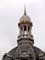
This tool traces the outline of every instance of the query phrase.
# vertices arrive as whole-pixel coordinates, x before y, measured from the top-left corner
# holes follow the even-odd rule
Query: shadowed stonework
[[[31,19],[28,15],[27,17],[26,9],[25,7],[24,11],[24,15],[20,18],[20,20],[18,24],[19,30],[20,28],[20,33],[18,37],[17,44],[18,42],[18,46],[13,49],[7,53],[6,52],[2,59],[3,60],[45,60],[45,53],[41,50],[38,48],[34,46],[33,47],[34,41],[32,33],[31,35],[31,30],[33,25],[31,21]]]

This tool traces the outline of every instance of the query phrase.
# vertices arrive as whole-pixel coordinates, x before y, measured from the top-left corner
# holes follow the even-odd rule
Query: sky
[[[30,17],[33,24],[32,31],[32,33],[34,37],[34,41],[35,43],[33,44],[44,51],[45,51],[45,0],[0,0],[0,60],[1,60],[3,55],[5,54],[3,53],[6,53],[12,49],[13,48],[17,46],[17,41],[19,33],[18,23],[20,19],[21,15],[22,16],[24,12],[24,4],[26,7],[27,15]]]

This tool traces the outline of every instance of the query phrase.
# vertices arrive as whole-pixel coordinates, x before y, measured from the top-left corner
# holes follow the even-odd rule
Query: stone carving
[[[34,46],[33,47],[34,41],[32,33],[31,35],[31,30],[33,25],[29,16],[27,16],[26,11],[26,9],[24,9],[24,14],[20,19],[20,23],[19,21],[18,25],[20,29],[20,34],[19,34],[17,42],[18,42],[18,46],[13,49],[6,54],[4,55],[2,60],[45,60],[45,53],[41,50],[38,48]]]
[[[6,53],[3,57],[3,59],[1,60],[14,60],[12,56]]]

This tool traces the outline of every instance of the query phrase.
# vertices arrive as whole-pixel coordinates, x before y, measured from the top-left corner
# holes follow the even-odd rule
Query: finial
[[[24,15],[26,15],[26,7],[24,5]]]

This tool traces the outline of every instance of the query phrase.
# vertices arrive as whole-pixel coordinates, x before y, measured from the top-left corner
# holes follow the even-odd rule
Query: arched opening
[[[24,31],[26,31],[26,26],[24,26]]]

